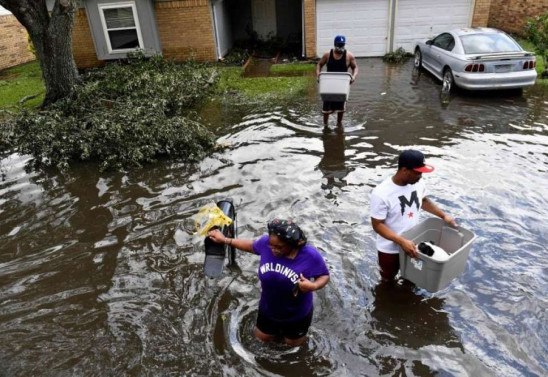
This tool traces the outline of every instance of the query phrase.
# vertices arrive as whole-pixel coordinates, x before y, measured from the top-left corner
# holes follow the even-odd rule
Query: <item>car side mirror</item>
[[[433,41],[432,40],[428,40],[424,43],[427,45],[432,45],[433,43]]]

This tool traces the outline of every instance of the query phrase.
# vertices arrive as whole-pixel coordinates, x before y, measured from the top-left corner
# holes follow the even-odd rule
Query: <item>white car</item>
[[[422,67],[442,81],[442,90],[449,93],[454,85],[470,90],[483,90],[523,88],[534,85],[537,76],[536,69],[536,59],[533,53],[525,51],[515,40],[505,33],[499,30],[491,28],[461,28],[442,33],[432,39],[417,43],[414,52],[414,65],[418,68]]]

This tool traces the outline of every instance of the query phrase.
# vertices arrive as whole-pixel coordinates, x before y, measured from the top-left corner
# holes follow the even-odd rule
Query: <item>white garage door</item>
[[[442,32],[453,28],[470,26],[472,12],[473,0],[398,0],[396,13],[395,24],[393,48],[403,47],[407,52],[412,52],[415,44],[416,40],[430,38]]]
[[[347,47],[354,55],[359,57],[384,55],[387,47],[389,12],[389,0],[317,0],[316,4],[317,24],[317,54],[321,55],[333,47],[334,37],[339,34],[345,35],[347,39]]]
[[[316,4],[317,24],[317,54],[320,56],[326,51],[333,47],[333,39],[338,34],[346,35],[348,42],[348,49],[358,57],[381,56],[388,52],[391,46],[393,50],[402,47],[411,53],[415,40],[433,37],[443,31],[456,27],[470,27],[473,4],[473,0],[395,0],[395,14],[391,16],[390,0],[317,0]],[[390,19],[394,20],[393,32],[390,29]]]

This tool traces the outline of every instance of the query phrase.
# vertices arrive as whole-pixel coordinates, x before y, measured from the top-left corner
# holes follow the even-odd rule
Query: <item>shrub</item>
[[[250,54],[248,50],[244,48],[242,48],[234,47],[221,61],[221,63],[228,65],[240,66],[244,65],[249,58]]]
[[[388,53],[383,56],[383,61],[390,63],[402,63],[406,61],[412,55],[408,53],[401,47],[398,48],[398,49],[392,52]]]
[[[163,156],[179,157],[189,161],[197,160],[214,147],[214,135],[197,122],[189,118],[194,107],[214,90],[217,79],[215,70],[205,65],[192,62],[180,65],[156,57],[148,59],[139,54],[123,62],[109,64],[104,68],[90,71],[83,75],[84,83],[76,88],[71,96],[55,103],[46,109],[38,112],[23,111],[15,120],[15,141],[21,152],[33,155],[36,162],[59,167],[65,170],[73,160],[87,161],[99,161],[102,169],[118,169],[137,166]]]
[[[547,61],[546,57],[548,54],[548,11],[542,15],[533,18],[528,20],[525,29],[525,33],[528,39],[532,42],[535,47],[535,52],[540,55],[543,61],[545,69],[546,70],[547,65]]]

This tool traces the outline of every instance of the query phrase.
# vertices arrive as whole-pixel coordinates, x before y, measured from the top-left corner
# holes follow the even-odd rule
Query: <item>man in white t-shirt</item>
[[[404,238],[400,234],[414,226],[419,222],[419,212],[421,208],[430,213],[443,219],[447,224],[456,227],[455,220],[440,209],[431,200],[426,197],[426,189],[424,183],[420,181],[423,173],[429,173],[434,170],[434,166],[426,165],[424,156],[419,150],[404,150],[398,157],[398,171],[373,189],[370,200],[370,213],[372,226],[377,234],[376,243],[381,277],[383,281],[393,281],[399,270],[399,252],[400,248],[412,257],[417,257],[417,247],[413,241]]]

